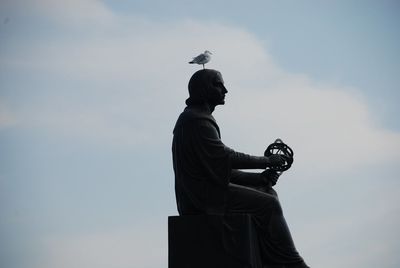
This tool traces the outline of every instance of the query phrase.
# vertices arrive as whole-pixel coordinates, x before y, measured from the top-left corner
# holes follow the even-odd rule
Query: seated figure
[[[204,214],[215,215],[238,214],[248,214],[252,216],[257,234],[262,262],[265,267],[308,268],[296,249],[284,217],[276,191],[272,187],[277,182],[279,174],[269,168],[281,165],[285,162],[282,155],[260,156],[253,156],[236,151],[226,146],[221,140],[220,130],[217,123],[212,114],[216,106],[224,104],[227,90],[220,72],[208,68],[195,72],[188,83],[189,97],[186,101],[187,106],[180,115],[175,125],[172,148],[175,177],[175,191],[178,211],[180,215],[191,215]],[[264,169],[259,173],[241,171],[245,169]]]

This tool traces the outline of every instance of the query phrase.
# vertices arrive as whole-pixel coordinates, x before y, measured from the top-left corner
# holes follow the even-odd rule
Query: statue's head
[[[227,93],[221,73],[218,71],[210,69],[202,69],[193,74],[189,81],[188,87],[189,93],[189,97],[186,101],[186,105],[192,105],[203,104],[207,103],[215,107],[217,105],[221,105],[225,103],[225,94]]]

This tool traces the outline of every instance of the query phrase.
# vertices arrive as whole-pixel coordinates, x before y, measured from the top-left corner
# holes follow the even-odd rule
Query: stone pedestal
[[[169,268],[262,268],[260,258],[257,238],[252,221],[251,216],[243,214],[244,215],[226,215],[222,216],[214,215],[170,216],[168,220]]]

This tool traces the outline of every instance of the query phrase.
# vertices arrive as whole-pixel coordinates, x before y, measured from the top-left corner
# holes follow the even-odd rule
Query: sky
[[[311,267],[333,267],[394,268],[400,267],[400,233],[398,229],[400,222],[400,120],[399,91],[400,3],[396,1],[307,1],[187,1],[1,0],[0,8],[0,266],[10,268],[132,268],[167,268],[167,217],[176,214],[171,151],[172,129],[188,95],[187,84],[191,75],[202,67],[186,63],[206,49],[213,53],[212,60],[205,66],[222,72],[228,92],[225,105],[216,108],[214,115],[220,126],[223,142],[234,150],[261,156],[266,147],[278,137],[294,148],[295,160],[292,168],[283,174],[275,187],[298,250]]]

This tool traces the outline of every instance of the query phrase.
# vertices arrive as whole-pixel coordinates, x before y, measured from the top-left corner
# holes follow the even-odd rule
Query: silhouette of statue
[[[253,156],[235,151],[224,144],[221,140],[220,130],[217,123],[212,114],[216,106],[224,104],[226,91],[221,73],[215,70],[205,69],[195,72],[188,83],[189,97],[186,101],[187,106],[179,117],[175,125],[172,148],[175,177],[175,189],[178,213],[184,215],[207,214],[211,215],[238,214],[250,214],[254,222],[259,243],[260,253],[264,267],[297,268],[308,268],[297,251],[286,223],[276,191],[272,187],[278,181],[279,173],[270,168],[281,165],[286,161],[282,155],[259,156]],[[262,173],[245,172],[241,169],[264,169]]]

